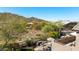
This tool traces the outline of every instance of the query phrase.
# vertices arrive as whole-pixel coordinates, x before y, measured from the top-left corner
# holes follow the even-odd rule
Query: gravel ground
[[[63,45],[53,42],[52,43],[52,50],[55,51],[79,51],[79,34],[77,34],[76,36],[76,40],[75,43],[76,41],[76,46],[71,46],[67,44],[68,45]]]

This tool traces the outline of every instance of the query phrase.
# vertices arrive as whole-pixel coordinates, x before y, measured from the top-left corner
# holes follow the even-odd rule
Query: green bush
[[[45,25],[42,29],[43,32],[48,32],[53,30],[52,26],[48,25]]]
[[[48,36],[50,37],[57,38],[59,37],[59,33],[55,31],[51,32],[48,32]]]

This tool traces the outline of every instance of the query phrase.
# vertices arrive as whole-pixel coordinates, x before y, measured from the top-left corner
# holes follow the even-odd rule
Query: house
[[[65,26],[62,28],[60,32],[60,36],[64,36],[74,32],[72,29],[77,23],[78,22],[69,22],[63,25]]]
[[[79,23],[73,27],[72,30],[77,31],[79,31]]]
[[[79,23],[73,27],[72,30],[76,32],[76,45],[78,45],[79,47]]]
[[[66,30],[72,30],[72,28],[78,23],[76,22],[70,22],[66,24],[65,24],[63,29]]]
[[[66,35],[61,38],[57,41],[53,42],[52,47],[53,47],[55,51],[79,51],[79,23],[72,27],[72,29],[70,30],[71,31],[67,30],[63,33],[71,32],[68,34],[71,35],[67,37]],[[72,38],[72,36],[73,36],[73,37]]]

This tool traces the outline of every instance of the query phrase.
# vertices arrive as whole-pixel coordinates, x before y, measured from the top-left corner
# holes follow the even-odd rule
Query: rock
[[[39,46],[35,48],[34,47],[34,51],[43,51],[43,46]]]
[[[53,38],[47,38],[47,41],[50,42],[54,42],[55,39]]]

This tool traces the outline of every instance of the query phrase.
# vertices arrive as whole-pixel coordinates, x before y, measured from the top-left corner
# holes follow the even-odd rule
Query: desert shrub
[[[52,26],[48,25],[45,25],[42,29],[43,32],[48,32],[53,30]]]
[[[52,32],[48,32],[48,36],[50,37],[57,38],[59,37],[59,32],[54,31]]]
[[[35,35],[37,36],[37,39],[41,40],[44,41],[42,40],[47,40],[47,36],[48,37],[46,33],[44,34],[39,34]]]
[[[52,22],[51,24],[51,22],[46,24],[46,25],[42,27],[42,31],[45,32],[56,31],[60,31],[63,27],[63,23],[60,21],[56,22]]]
[[[31,40],[26,40],[27,47],[28,46],[30,46],[28,47],[33,46],[33,41]]]

